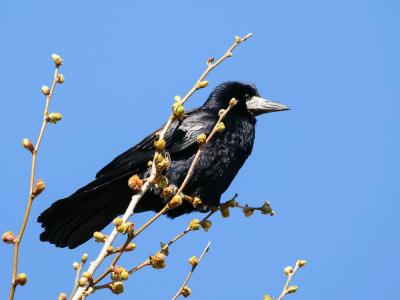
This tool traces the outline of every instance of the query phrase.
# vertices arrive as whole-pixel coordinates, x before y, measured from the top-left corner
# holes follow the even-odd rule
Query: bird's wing
[[[187,113],[182,121],[175,121],[173,122],[165,135],[166,145],[166,150],[171,154],[175,154],[188,148],[197,143],[197,136],[202,133],[210,133],[217,119],[216,113],[203,109],[196,109]],[[155,151],[154,146],[154,142],[156,139],[156,134],[161,128],[160,129],[147,136],[139,143],[118,156],[96,174],[96,178],[98,178],[109,175],[113,176],[138,169],[142,169],[153,156]]]

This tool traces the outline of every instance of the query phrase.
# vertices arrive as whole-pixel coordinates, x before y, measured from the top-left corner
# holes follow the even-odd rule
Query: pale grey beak
[[[289,110],[289,107],[280,103],[269,100],[264,99],[260,97],[254,96],[251,99],[246,102],[247,108],[250,112],[252,112],[255,116],[267,113],[281,111]]]

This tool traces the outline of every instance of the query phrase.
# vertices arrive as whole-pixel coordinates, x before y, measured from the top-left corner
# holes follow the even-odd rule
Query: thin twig
[[[46,126],[48,122],[48,112],[49,106],[54,89],[57,83],[58,70],[58,66],[56,66],[54,73],[53,81],[51,86],[50,91],[46,96],[45,109],[44,107],[43,119],[40,131],[37,140],[36,144],[32,152],[31,172],[30,176],[29,195],[25,212],[23,220],[18,235],[14,241],[14,254],[13,261],[12,282],[10,290],[9,299],[10,300],[14,299],[15,291],[17,286],[16,279],[18,271],[19,250],[20,246],[26,227],[29,217],[33,201],[36,197],[33,193],[37,160],[37,156],[41,143]]]
[[[296,292],[298,288],[297,286],[290,286],[289,288],[289,285],[293,277],[298,270],[298,269],[303,267],[307,262],[304,260],[297,260],[294,268],[290,267],[292,266],[286,267],[289,268],[293,270],[286,271],[286,268],[285,269],[285,273],[287,277],[287,279],[284,286],[282,291],[280,295],[277,299],[278,300],[282,300],[287,294]]]
[[[73,291],[72,289],[71,295],[73,295],[78,287],[79,285],[79,281],[82,268],[84,263],[82,262],[80,262],[77,271],[76,269],[76,274],[74,284]]]
[[[199,258],[197,263],[192,265],[192,267],[187,277],[186,278],[178,291],[172,299],[172,300],[176,300],[182,292],[182,291],[187,284],[194,272],[196,268],[200,263],[203,258],[208,251],[210,246],[210,243],[212,242],[208,242],[208,243],[201,254]]]
[[[248,34],[243,38],[234,37],[236,38],[233,44],[216,62],[208,64],[206,69],[186,95],[181,99],[181,104],[185,103],[195,91],[199,89],[199,85],[212,70],[227,58],[232,56],[232,51],[240,44],[252,36],[252,34]],[[130,203],[122,218],[123,222],[126,222],[133,213],[134,209],[141,198],[148,190],[153,183],[157,175],[156,162],[156,155],[154,155],[153,162],[150,175],[137,194],[133,195]],[[93,274],[107,256],[107,248],[112,245],[118,233],[115,227],[111,233],[107,238],[96,260],[91,263],[87,272]],[[136,235],[140,234],[141,232],[168,210],[168,206],[166,206],[156,215],[136,232]],[[164,139],[165,135],[175,118],[173,113],[172,113],[163,128],[159,133],[158,139]],[[79,300],[85,290],[86,290],[87,286],[85,287],[79,287],[74,295],[73,294],[72,300]],[[186,184],[185,181],[179,190],[182,191]],[[111,268],[108,268],[104,273],[108,274]],[[118,255],[118,258],[114,261],[116,263],[121,255]],[[212,137],[213,133],[211,133],[207,140]],[[192,167],[188,172],[193,172]],[[122,247],[121,254],[125,251]],[[188,176],[185,179],[187,182]]]

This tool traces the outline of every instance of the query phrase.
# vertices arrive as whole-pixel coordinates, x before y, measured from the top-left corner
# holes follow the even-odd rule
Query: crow
[[[262,99],[254,85],[233,81],[220,84],[216,87],[202,106],[187,112],[182,119],[173,121],[165,136],[166,150],[172,161],[164,173],[172,186],[179,187],[185,176],[198,149],[197,138],[200,133],[209,134],[217,121],[219,111],[227,107],[231,99],[235,98],[238,102],[227,115],[224,120],[226,128],[223,132],[216,135],[206,145],[190,179],[184,191],[186,195],[199,197],[205,206],[203,212],[220,203],[221,196],[228,187],[252,151],[255,135],[256,116],[271,112],[289,110],[287,106],[276,102]],[[128,187],[128,180],[132,175],[137,174],[144,179],[149,173],[148,163],[154,155],[154,144],[158,130],[145,138],[139,143],[118,156],[98,172],[94,180],[68,197],[55,202],[37,218],[44,230],[40,236],[40,241],[47,241],[59,247],[75,248],[90,239],[95,231],[101,230],[117,216],[125,211],[134,192]],[[165,206],[166,202],[160,195],[160,190],[152,188],[140,200],[134,212],[159,211]],[[174,218],[196,210],[190,203],[185,202],[180,206],[167,212],[168,217]]]

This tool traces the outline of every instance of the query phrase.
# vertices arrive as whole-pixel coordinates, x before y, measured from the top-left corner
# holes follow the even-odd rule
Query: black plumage
[[[186,112],[183,119],[174,121],[165,136],[166,143],[166,150],[171,158],[171,166],[164,172],[172,185],[179,186],[183,180],[198,148],[197,136],[202,133],[210,133],[218,118],[218,112],[227,107],[231,98],[236,98],[239,102],[229,113],[224,120],[226,127],[225,131],[216,135],[206,146],[184,191],[185,194],[200,197],[207,207],[218,205],[222,194],[228,187],[252,151],[255,134],[256,115],[268,112],[285,110],[289,108],[281,104],[259,98],[257,90],[253,85],[236,82],[227,82],[216,87],[202,107]],[[155,150],[153,145],[156,135],[152,133],[135,146],[118,156],[96,174],[96,179],[66,198],[56,201],[37,218],[45,230],[40,236],[41,241],[48,241],[59,247],[75,248],[92,237],[94,231],[101,230],[117,216],[124,212],[133,193],[127,184],[129,178],[134,174],[138,174],[144,178],[149,171],[148,161],[152,159]],[[152,189],[145,194],[136,207],[135,212],[158,211],[164,207],[166,201],[160,197],[158,191]],[[167,215],[173,218],[193,211],[194,207],[185,201],[181,206],[167,212]]]

